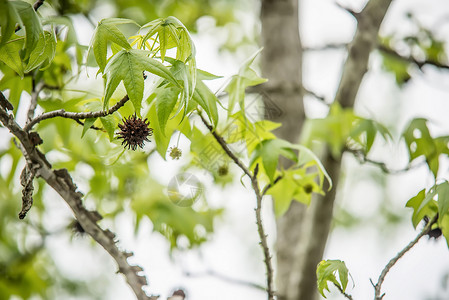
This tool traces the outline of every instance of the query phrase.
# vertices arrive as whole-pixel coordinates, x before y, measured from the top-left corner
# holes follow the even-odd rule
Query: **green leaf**
[[[432,217],[436,214],[437,210],[435,201],[432,201],[434,196],[435,196],[436,192],[435,188],[433,188],[426,194],[425,189],[421,190],[417,195],[413,197],[406,203],[406,207],[409,207],[413,209],[412,222],[415,228],[424,217],[425,216]]]
[[[125,24],[137,24],[135,21],[127,19],[117,18],[108,18],[100,21],[94,33],[89,50],[92,49],[101,72],[104,72],[106,65],[107,50],[107,46],[108,42],[112,42],[120,46],[126,50],[132,49],[123,33],[118,29],[116,25]]]
[[[0,1],[0,28],[1,32],[0,41],[0,48],[7,42],[14,33],[16,24],[20,21],[19,15],[18,15],[14,5],[13,6],[11,1]]]
[[[304,126],[302,137],[302,142],[305,146],[310,147],[313,145],[314,141],[326,142],[330,147],[331,153],[334,158],[339,158],[355,125],[360,118],[355,116],[352,109],[344,109],[337,103],[335,103],[331,106],[329,114],[326,118],[320,119],[308,119]]]
[[[98,118],[89,118],[85,120],[84,123],[83,129],[81,137],[82,139],[89,128],[90,130],[90,127],[94,124],[97,119]]]
[[[109,138],[109,139],[111,142],[114,138],[115,129],[118,127],[117,122],[113,115],[108,115],[104,117],[100,117],[100,120],[103,126],[108,134]]]
[[[123,82],[129,97],[137,113],[140,114],[141,103],[142,101],[144,86],[143,71],[146,70],[165,79],[169,80],[173,84],[178,85],[177,81],[166,67],[161,63],[147,56],[151,52],[142,50],[130,49],[132,50],[123,50],[116,54],[112,58],[105,67],[106,84],[104,100],[104,107],[107,107],[110,98],[120,82],[123,80]]]
[[[267,194],[272,195],[274,199],[274,209],[276,217],[282,216],[288,209],[293,199],[294,194],[296,189],[296,185],[294,181],[293,181],[288,178],[282,178],[267,191]]]
[[[197,69],[198,79],[199,80],[212,80],[216,79],[223,78],[223,76],[219,76],[215,75],[203,70]]]
[[[56,38],[52,32],[44,31],[40,36],[38,42],[36,46],[30,54],[30,58],[26,67],[25,72],[29,72],[39,67],[45,63],[49,64],[53,59],[55,55],[56,51]]]
[[[163,134],[165,134],[165,127],[168,119],[176,105],[180,91],[180,89],[176,87],[171,86],[164,86],[159,88],[155,91],[156,95],[156,106],[160,129]]]
[[[391,139],[392,137],[388,129],[379,123],[373,120],[360,118],[356,123],[353,128],[350,132],[350,137],[361,146],[363,147],[365,154],[369,152],[374,142],[376,135],[379,134],[385,140]]]
[[[439,217],[438,220],[438,227],[441,229],[442,233],[446,240],[447,245],[449,248],[449,214],[445,214],[443,217]]]
[[[430,134],[429,130],[427,126],[427,120],[422,118],[417,118],[412,120],[406,129],[403,134],[408,150],[411,162],[422,155],[426,158],[426,161],[429,168],[435,177],[436,178],[438,173],[439,165],[439,155],[435,142]]]
[[[343,292],[345,292],[348,282],[348,270],[344,262],[339,260],[323,260],[318,264],[316,274],[317,272],[317,287],[321,295],[325,298],[324,291],[325,290],[329,291],[328,283],[329,281],[340,287]],[[336,277],[337,271],[339,276],[339,282]]]
[[[239,103],[241,111],[245,111],[244,101],[245,93],[245,89],[249,86],[254,86],[263,83],[267,81],[267,79],[259,77],[256,72],[252,69],[250,67],[259,53],[263,50],[261,48],[255,53],[241,66],[237,75],[233,76],[229,84],[225,89],[229,94],[228,115],[232,114],[233,109],[236,103]]]
[[[449,213],[449,183],[446,181],[437,186],[438,202],[438,212],[440,217],[441,217]]]
[[[40,34],[43,33],[43,29],[39,19],[31,4],[21,1],[12,1],[11,3],[15,8],[25,29],[26,37],[25,47],[26,51],[26,57],[28,57],[38,42]]]
[[[196,84],[194,95],[193,93],[193,100],[197,102],[204,110],[209,118],[212,122],[214,128],[218,123],[218,112],[217,107],[218,99],[212,91],[200,80]]]
[[[290,143],[284,140],[280,139],[272,139],[268,140],[265,140],[259,143],[255,150],[251,164],[252,166],[257,158],[261,158],[265,172],[271,183],[274,181],[274,177],[278,162],[281,155],[290,159],[297,162],[297,158],[294,152],[290,148]]]
[[[20,56],[20,51],[23,47],[24,42],[23,38],[17,37],[19,36],[14,35],[12,40],[7,42],[2,46],[0,48],[0,60],[12,69],[23,78],[24,74],[22,60]]]

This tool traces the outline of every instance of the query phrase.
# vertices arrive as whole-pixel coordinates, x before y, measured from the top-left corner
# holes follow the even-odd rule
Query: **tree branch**
[[[67,169],[53,170],[51,166],[46,159],[44,154],[37,150],[31,141],[27,132],[16,123],[12,115],[8,114],[5,109],[0,108],[0,122],[14,135],[18,138],[22,146],[24,156],[29,158],[33,167],[36,171],[36,175],[44,179],[66,202],[69,206],[82,227],[91,237],[107,251],[116,262],[118,266],[118,272],[123,273],[138,300],[148,300],[150,299],[142,289],[147,283],[146,278],[139,274],[143,271],[141,267],[130,265],[127,260],[133,253],[123,252],[119,250],[115,242],[115,234],[108,230],[102,229],[97,223],[101,218],[98,212],[88,210],[83,206],[82,199],[83,194],[78,191],[69,174]]]
[[[357,150],[351,149],[345,149],[344,152],[347,152],[353,154],[355,158],[359,161],[360,164],[369,163],[377,166],[385,173],[394,175],[397,174],[403,173],[426,164],[426,161],[423,161],[417,164],[408,163],[407,166],[401,169],[392,169],[388,168],[384,162],[377,161],[370,159],[362,152]]]
[[[334,285],[340,292],[344,297],[350,300],[353,300],[353,297],[351,295],[344,292],[340,285],[334,283]]]
[[[334,157],[326,148],[320,158],[334,183],[334,188],[328,192],[324,196],[316,195],[305,212],[299,209],[290,213],[292,220],[285,226],[293,231],[300,231],[300,237],[297,241],[290,241],[289,247],[293,248],[294,255],[290,260],[292,265],[289,280],[288,292],[285,299],[292,300],[307,300],[316,299],[316,266],[322,257],[330,229],[334,205],[341,169],[341,157]],[[367,71],[370,54],[378,45],[378,34],[380,26],[392,1],[393,0],[370,0],[358,15],[356,32],[352,41],[348,46],[347,58],[344,64],[340,81],[334,100],[344,108],[353,108],[362,81]],[[302,220],[300,230],[294,227],[294,223]]]
[[[441,69],[449,70],[449,65],[441,63],[441,62],[429,59],[424,60],[420,61],[410,55],[411,56],[405,56],[401,55],[398,53],[392,48],[385,45],[381,44],[378,48],[380,51],[393,57],[400,60],[414,64],[418,66],[421,70],[423,66],[427,65],[431,65]]]
[[[252,175],[249,170],[235,155],[229,148],[226,143],[224,139],[219,135],[200,113],[199,114],[200,118],[204,124],[209,130],[222,148],[226,153],[235,163],[251,180],[252,187],[256,195],[256,208],[255,210],[257,227],[260,240],[260,244],[262,248],[264,256],[264,261],[266,269],[267,275],[266,274],[268,300],[274,300],[275,295],[274,288],[274,273],[271,261],[271,256],[270,251],[267,240],[267,236],[263,225],[261,213],[261,209],[263,193],[261,193],[258,182],[257,178],[258,172],[258,163],[256,166]]]
[[[223,281],[233,284],[241,285],[251,287],[259,290],[266,291],[266,288],[256,283],[244,280],[242,280],[230,277],[210,269],[209,269],[202,273],[193,273],[186,271],[183,273],[187,276],[192,277],[208,276],[212,276],[217,278]]]
[[[412,247],[416,245],[419,240],[430,231],[433,224],[435,224],[438,218],[438,214],[437,214],[413,240],[393,258],[390,260],[381,273],[378,279],[377,284],[373,285],[375,290],[375,294],[374,299],[377,300],[382,300],[385,294],[381,294],[381,287],[387,274],[390,270],[397,262],[400,258],[408,252]]]
[[[36,84],[34,76],[33,75],[32,84],[31,99],[30,104],[27,115],[27,122],[29,122],[33,119],[37,105],[40,91],[41,92],[45,85],[43,81],[40,81],[40,82]]]
[[[118,102],[108,110],[99,111],[95,112],[82,112],[84,113],[67,112],[63,109],[44,113],[37,117],[31,120],[24,128],[25,131],[29,131],[34,125],[44,120],[52,118],[57,117],[69,118],[75,120],[103,117],[109,115],[113,113],[123,106],[129,99],[128,95],[126,95]]]

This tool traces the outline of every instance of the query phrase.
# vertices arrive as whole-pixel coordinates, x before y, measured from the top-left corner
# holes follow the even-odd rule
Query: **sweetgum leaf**
[[[317,272],[317,286],[320,293],[325,299],[324,290],[329,291],[328,285],[328,281],[332,282],[341,288],[344,293],[348,283],[348,270],[344,262],[339,260],[323,260],[318,264],[316,274]],[[339,282],[336,277],[337,271],[339,276]]]
[[[122,50],[112,57],[105,68],[106,84],[104,100],[104,107],[107,107],[110,98],[120,82],[123,81],[125,87],[129,97],[137,113],[140,114],[140,111],[144,87],[144,80],[142,72],[146,70],[165,79],[178,86],[178,83],[174,77],[164,65],[158,61],[147,56],[151,52],[142,50],[130,49],[132,50]]]
[[[131,49],[131,47],[123,33],[118,29],[116,25],[123,24],[127,24],[132,23],[137,25],[133,20],[118,18],[107,18],[109,19],[104,19],[99,22],[97,27],[92,38],[91,45],[89,49],[93,49],[94,54],[98,65],[100,67],[100,71],[104,72],[106,66],[107,58],[107,46],[108,42],[112,42],[118,45],[127,50]]]

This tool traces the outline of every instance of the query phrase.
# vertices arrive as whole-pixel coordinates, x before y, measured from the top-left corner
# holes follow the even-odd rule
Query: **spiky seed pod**
[[[118,139],[123,139],[122,145],[126,148],[134,150],[138,147],[143,148],[145,141],[149,141],[148,136],[152,136],[153,129],[148,126],[150,122],[146,119],[143,120],[135,115],[131,115],[128,119],[125,118],[122,120],[123,124],[117,124],[120,129],[117,135],[118,135]]]
[[[174,147],[170,147],[169,150],[170,154],[169,152],[170,157],[174,160],[179,160],[179,159],[182,155],[182,150],[177,147],[178,146],[172,146]]]

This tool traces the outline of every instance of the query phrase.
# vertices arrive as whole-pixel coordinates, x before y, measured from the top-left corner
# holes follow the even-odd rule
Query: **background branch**
[[[403,249],[393,258],[390,260],[382,271],[378,279],[377,284],[373,284],[375,292],[374,300],[382,300],[385,294],[381,294],[381,287],[387,274],[390,270],[404,254],[405,254],[415,245],[416,245],[419,240],[431,230],[431,228],[436,222],[438,218],[438,213],[429,222],[421,232]]]
[[[418,60],[412,56],[405,56],[401,55],[394,50],[394,49],[382,44],[377,48],[381,51],[386,54],[393,56],[393,57],[406,62],[412,63],[419,67],[420,69],[424,66],[427,65],[431,65],[441,69],[449,70],[449,65],[441,63],[441,62],[429,59],[423,60]]]
[[[361,151],[353,149],[346,149],[343,151],[353,154],[354,156],[361,164],[368,163],[378,166],[384,173],[391,174],[398,174],[403,173],[415,168],[422,166],[426,164],[425,160],[421,162],[416,164],[412,164],[412,162],[408,163],[407,166],[401,169],[394,169],[388,168],[384,162],[373,160],[369,158]]]
[[[183,273],[187,276],[191,277],[210,276],[215,277],[223,281],[233,284],[241,285],[251,287],[260,290],[264,291],[268,290],[264,287],[256,283],[244,280],[233,278],[217,272],[213,270],[209,269],[202,273],[193,273],[186,271]]]

